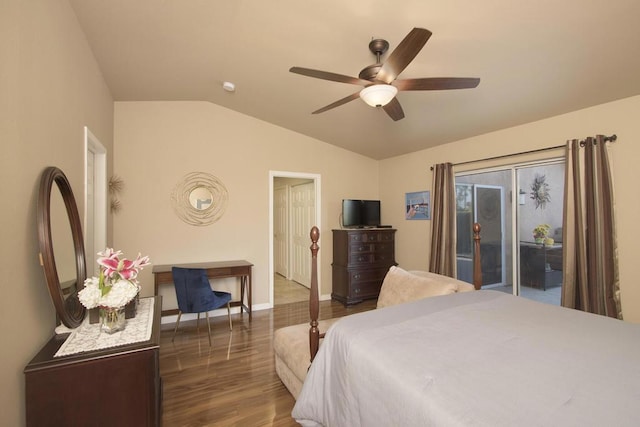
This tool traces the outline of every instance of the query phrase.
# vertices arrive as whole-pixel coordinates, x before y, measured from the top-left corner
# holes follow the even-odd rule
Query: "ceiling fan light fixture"
[[[398,89],[394,86],[387,84],[374,84],[361,90],[359,94],[362,99],[369,105],[373,107],[380,107],[388,104],[396,96]]]

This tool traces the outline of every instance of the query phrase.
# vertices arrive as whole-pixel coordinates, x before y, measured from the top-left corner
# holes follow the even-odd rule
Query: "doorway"
[[[291,302],[308,301],[308,289],[310,285],[311,265],[309,232],[312,226],[320,223],[320,175],[289,172],[270,172],[270,262],[270,306]]]
[[[477,221],[481,226],[481,261],[483,276],[483,288],[489,288],[556,305],[560,305],[562,280],[562,228],[564,189],[564,159],[555,159],[547,161],[507,166],[490,170],[461,173],[456,176],[457,254],[458,278],[472,283],[473,237],[472,224]],[[537,236],[535,230],[541,227],[547,230],[544,236]]]

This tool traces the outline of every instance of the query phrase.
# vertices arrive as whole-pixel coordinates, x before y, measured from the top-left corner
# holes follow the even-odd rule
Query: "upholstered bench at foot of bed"
[[[277,374],[283,383],[296,400],[300,392],[310,364],[309,332],[310,326],[309,322],[277,329],[274,334],[275,369]],[[325,333],[332,324],[336,322],[339,318],[318,321],[320,333]]]

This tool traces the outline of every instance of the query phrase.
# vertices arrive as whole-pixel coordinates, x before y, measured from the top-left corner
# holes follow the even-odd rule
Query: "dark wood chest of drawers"
[[[374,299],[378,297],[383,280],[389,268],[395,264],[395,229],[377,229],[349,229],[333,230],[332,294],[332,298],[348,305],[358,303],[366,299]]]
[[[149,341],[58,357],[54,357],[68,335],[54,336],[25,368],[26,426],[161,426],[161,411],[162,387],[159,372],[159,353],[161,297],[155,297],[151,337]]]

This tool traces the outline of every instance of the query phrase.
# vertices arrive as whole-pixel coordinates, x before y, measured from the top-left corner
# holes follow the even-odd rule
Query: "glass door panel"
[[[457,232],[457,261],[458,279],[472,283],[473,237],[472,226],[474,222],[479,222],[482,228],[481,233],[481,260],[483,275],[483,288],[503,288],[512,284],[511,257],[512,250],[511,238],[512,230],[506,225],[511,223],[511,202],[509,197],[511,190],[511,170],[503,170],[456,176]]]
[[[518,212],[519,289],[518,294],[524,297],[560,306],[562,281],[562,232],[564,189],[564,162],[555,163],[541,164],[516,168],[517,183],[519,189]]]

